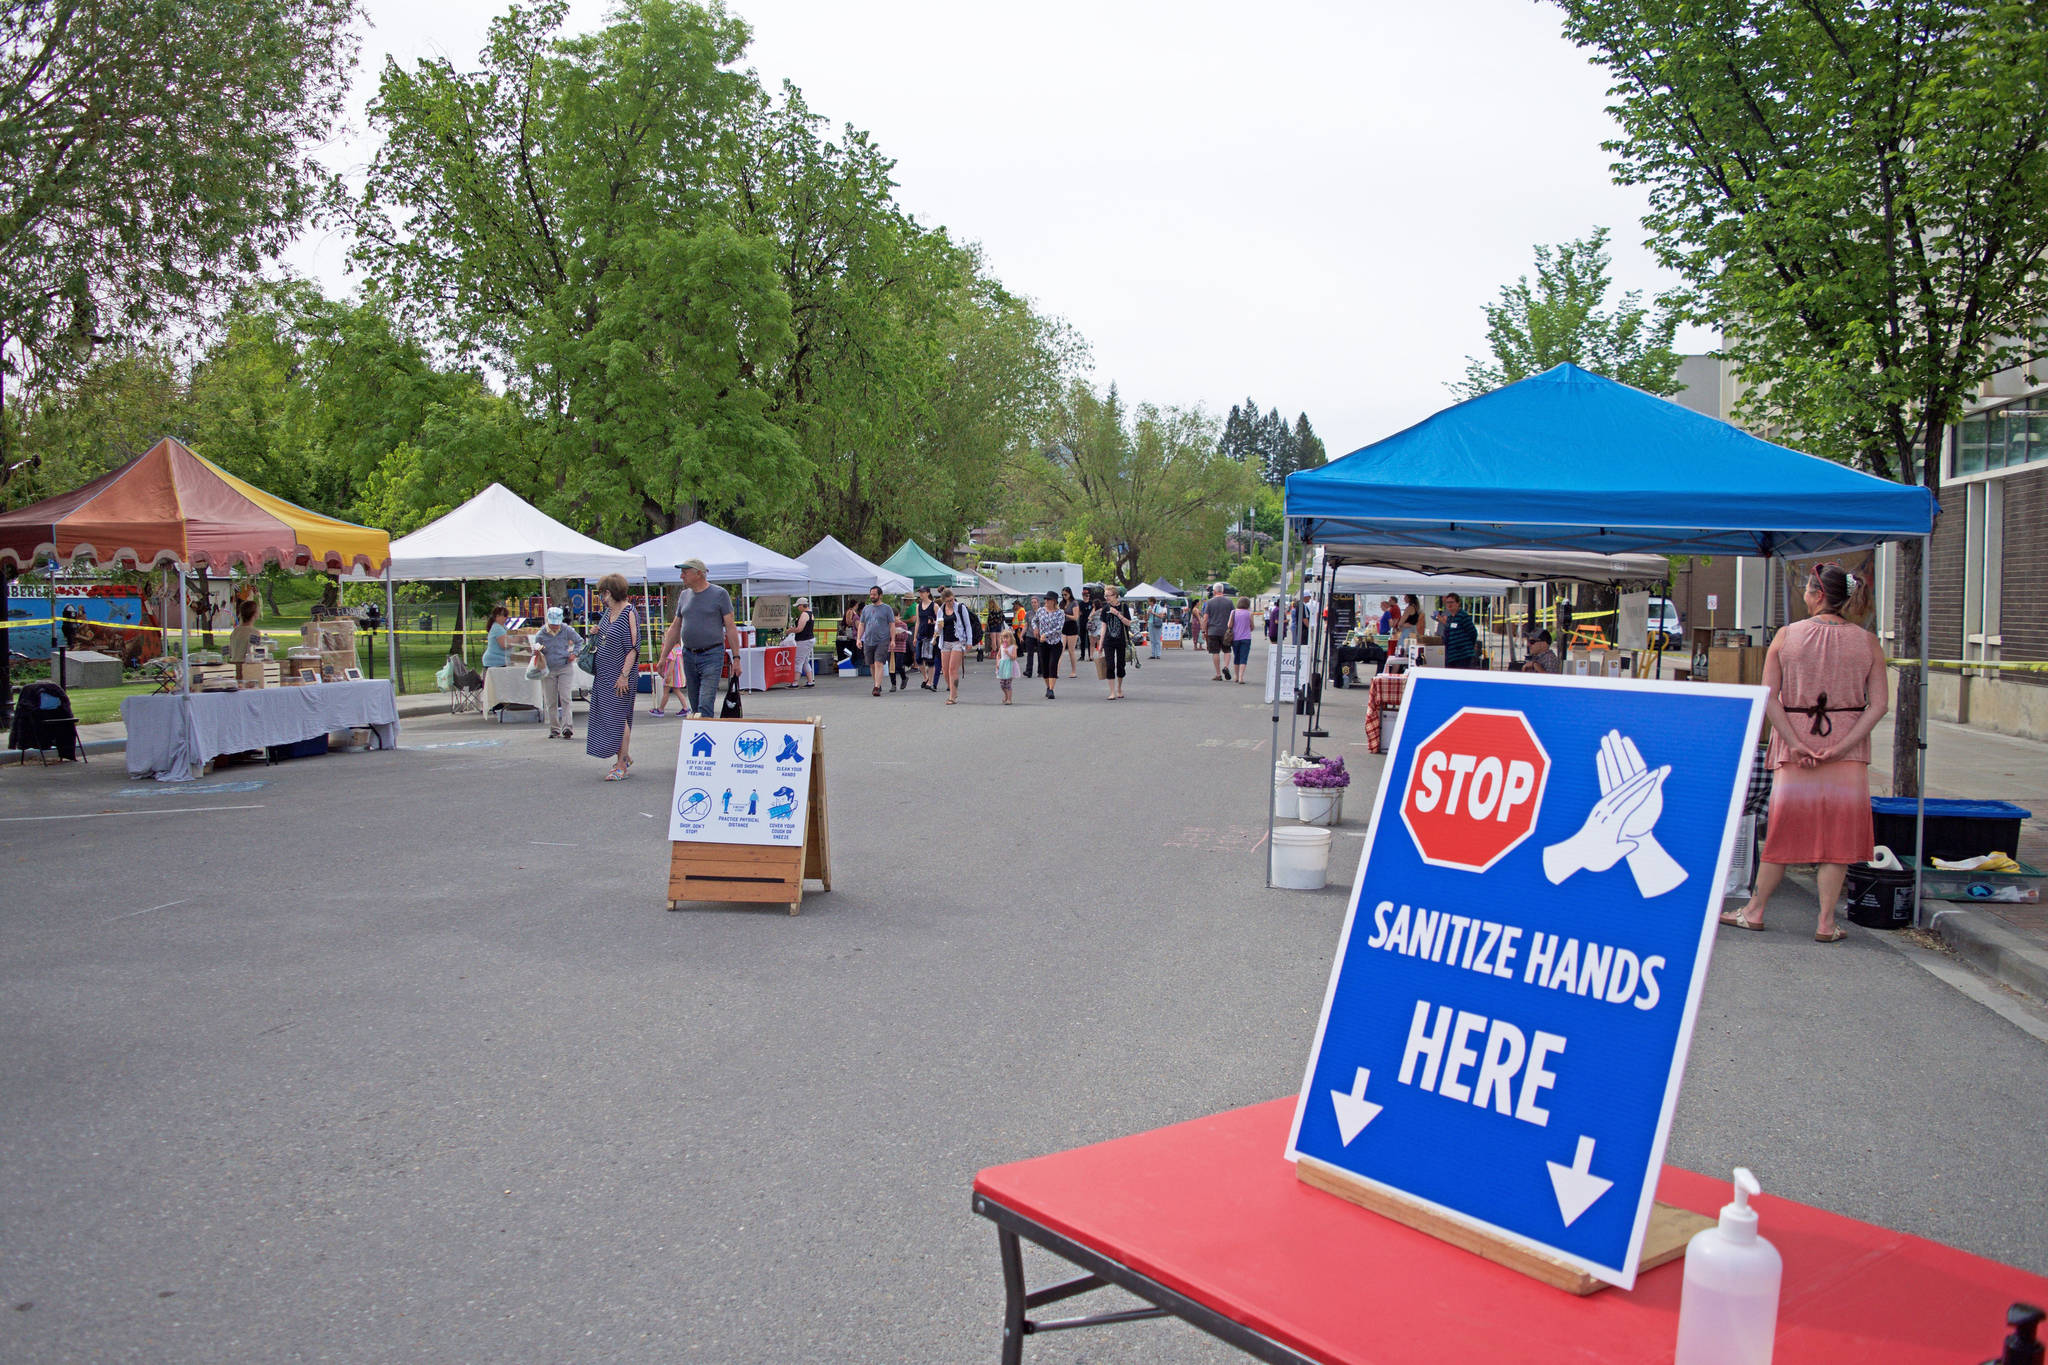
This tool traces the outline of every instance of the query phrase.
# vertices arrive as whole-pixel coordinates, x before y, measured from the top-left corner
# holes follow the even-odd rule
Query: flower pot
[[[1341,819],[1341,805],[1343,789],[1297,787],[1298,817],[1304,824],[1315,826],[1332,826]]]
[[[1326,885],[1331,838],[1329,829],[1303,826],[1278,827],[1273,832],[1270,856],[1270,866],[1273,885],[1278,888],[1312,890],[1321,889]]]

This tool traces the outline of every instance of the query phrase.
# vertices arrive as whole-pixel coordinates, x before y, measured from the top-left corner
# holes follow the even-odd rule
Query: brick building
[[[1938,662],[1930,679],[1930,715],[2004,733],[2048,740],[2048,671],[1992,666],[2048,660],[2048,410],[2048,390],[2029,366],[1996,375],[1963,419],[1948,431],[1942,463],[1941,513],[1932,542],[1928,623],[1930,658]],[[1804,614],[1798,595],[1804,567],[1747,559],[1698,564],[1675,576],[1673,596],[1688,625],[1708,624],[1705,598],[1711,593],[1721,604],[1713,624],[1771,627]],[[1725,363],[1706,356],[1688,356],[1679,371],[1687,386],[1674,401],[1727,421],[1741,388]],[[1878,631],[1893,657],[1917,657],[1917,642],[1896,639],[1897,594],[1918,592],[1918,584],[1898,581],[1896,547],[1884,546],[1865,559],[1877,577]]]

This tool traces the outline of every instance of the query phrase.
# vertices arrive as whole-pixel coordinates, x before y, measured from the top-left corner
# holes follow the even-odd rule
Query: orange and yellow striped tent
[[[288,569],[344,571],[359,567],[381,576],[390,556],[388,533],[311,512],[270,494],[222,470],[173,439],[165,438],[132,462],[74,491],[0,515],[0,560],[23,572],[51,555],[67,565],[76,560],[141,569],[176,566],[220,572],[236,565],[251,571],[273,562]]]

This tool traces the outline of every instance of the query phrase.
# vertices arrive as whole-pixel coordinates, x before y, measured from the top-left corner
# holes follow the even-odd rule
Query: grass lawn
[[[120,720],[120,704],[126,697],[147,694],[154,690],[154,683],[131,683],[112,688],[71,688],[69,695],[74,715],[81,726]]]

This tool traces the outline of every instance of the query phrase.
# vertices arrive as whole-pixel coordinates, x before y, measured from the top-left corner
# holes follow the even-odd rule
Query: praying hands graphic
[[[1652,832],[1662,812],[1662,786],[1672,770],[1669,764],[1650,770],[1633,740],[1612,729],[1601,740],[1596,760],[1602,794],[1579,831],[1568,839],[1543,849],[1543,867],[1549,881],[1558,885],[1578,871],[1606,871],[1625,858],[1641,895],[1650,899],[1673,890],[1687,879],[1687,873],[1660,845]]]

